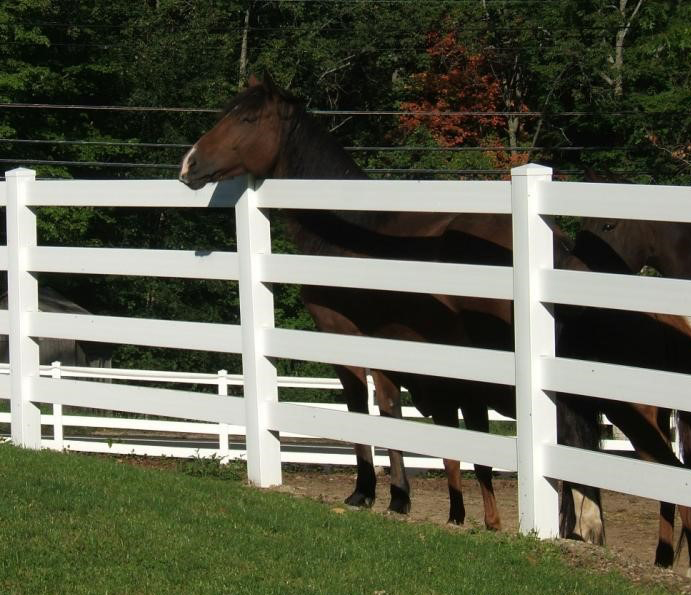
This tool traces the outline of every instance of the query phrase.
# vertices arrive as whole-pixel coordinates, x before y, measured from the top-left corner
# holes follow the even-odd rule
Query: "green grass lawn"
[[[0,594],[28,594],[189,594],[327,594],[331,595],[458,594],[665,593],[636,588],[619,577],[566,567],[554,546],[534,539],[503,534],[455,532],[431,525],[404,523],[368,512],[348,511],[284,494],[246,487],[232,468],[222,473],[226,480],[214,476],[213,462],[167,470],[137,468],[101,457],[29,451],[0,444]]]

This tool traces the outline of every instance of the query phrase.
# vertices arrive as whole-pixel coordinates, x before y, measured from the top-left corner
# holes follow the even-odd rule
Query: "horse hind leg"
[[[355,507],[368,508],[372,507],[375,501],[376,487],[376,476],[372,456],[372,449],[369,445],[355,444],[354,448],[356,457],[357,473],[355,489],[345,500],[346,505]],[[367,381],[365,370],[361,368],[337,366],[336,371],[342,384],[347,405],[349,412],[369,413],[368,406]]]
[[[390,462],[390,493],[391,497],[388,510],[400,514],[408,514],[411,508],[410,487],[405,469],[402,452],[397,450],[389,449],[388,453]],[[394,381],[389,373],[376,370],[372,370],[372,375],[375,383],[376,397],[381,416],[402,419],[402,411],[400,393],[400,385]]]

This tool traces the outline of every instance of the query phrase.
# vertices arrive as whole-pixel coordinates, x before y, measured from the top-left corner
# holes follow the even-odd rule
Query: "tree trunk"
[[[614,96],[619,98],[623,96],[623,77],[624,55],[624,42],[633,22],[636,17],[644,0],[639,0],[630,15],[627,15],[627,10],[628,0],[619,0],[619,6],[618,10],[621,18],[621,24],[616,34],[614,56],[612,59],[612,77],[605,76],[605,80],[612,86],[613,90]]]
[[[247,9],[245,13],[243,32],[242,36],[240,58],[239,63],[238,86],[239,89],[243,88],[246,84],[247,80],[247,56],[248,46],[249,28],[251,7],[248,5]]]

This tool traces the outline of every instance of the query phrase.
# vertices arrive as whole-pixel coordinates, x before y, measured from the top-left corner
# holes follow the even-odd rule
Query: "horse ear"
[[[248,80],[248,86],[251,87],[257,86],[262,84],[262,82],[253,74],[251,74]]]
[[[278,85],[274,82],[273,78],[267,70],[264,75],[263,81],[263,85],[266,90],[272,95],[278,94],[279,89]]]

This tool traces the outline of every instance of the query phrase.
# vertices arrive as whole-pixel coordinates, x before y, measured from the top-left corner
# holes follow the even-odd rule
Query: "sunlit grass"
[[[0,592],[4,594],[204,594],[385,594],[644,593],[620,578],[567,567],[554,547],[535,539],[483,532],[463,533],[425,524],[404,523],[367,512],[355,512],[279,493],[246,487],[237,468],[220,469],[215,462],[199,462],[169,470],[135,468],[103,457],[28,451],[2,444],[0,448],[0,484],[3,490],[0,511]]]

